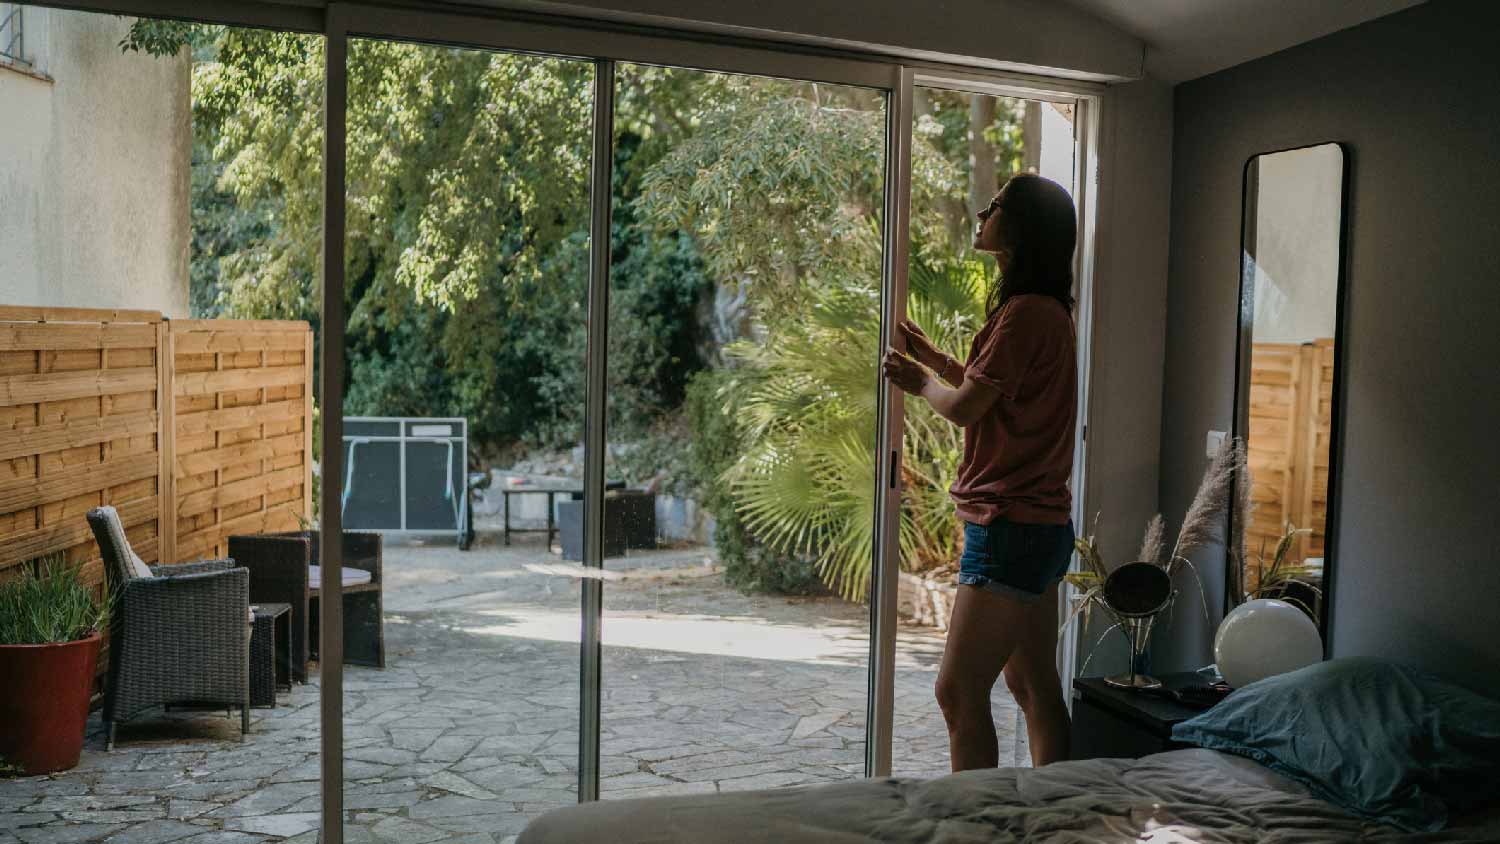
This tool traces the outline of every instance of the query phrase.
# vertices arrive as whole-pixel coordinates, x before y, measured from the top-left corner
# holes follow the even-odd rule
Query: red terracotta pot
[[[37,645],[0,645],[0,684],[5,688],[0,697],[0,757],[7,763],[21,766],[26,775],[39,775],[69,769],[77,765],[80,758],[97,660],[101,646],[101,636],[96,633],[84,639],[66,643]]]

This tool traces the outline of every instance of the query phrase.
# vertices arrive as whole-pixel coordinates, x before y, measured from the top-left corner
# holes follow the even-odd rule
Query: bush
[[[704,505],[716,520],[714,542],[729,584],[742,590],[792,594],[811,594],[822,589],[813,561],[804,556],[779,553],[757,541],[747,529],[739,512],[733,489],[724,476],[743,453],[745,441],[737,422],[739,409],[731,370],[704,370],[689,381],[684,405],[689,429],[687,467]]]
[[[33,561],[24,567],[23,574],[0,585],[0,645],[30,645],[64,643],[78,640],[104,628],[108,617],[108,603],[95,598],[91,591],[80,582],[76,568],[67,565],[59,553]]]

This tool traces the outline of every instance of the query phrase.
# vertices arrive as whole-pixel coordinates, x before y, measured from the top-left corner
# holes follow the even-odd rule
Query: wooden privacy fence
[[[1252,353],[1247,458],[1253,481],[1251,493],[1254,511],[1245,532],[1250,553],[1271,556],[1287,522],[1312,530],[1292,552],[1292,561],[1323,556],[1327,511],[1334,340],[1321,339],[1306,343],[1254,343]]]
[[[58,551],[80,567],[87,583],[103,582],[102,564],[84,515],[89,508],[109,503],[119,510],[130,543],[144,560],[172,562],[225,555],[228,534],[293,529],[311,516],[312,333],[306,322],[256,321],[167,321],[157,312],[0,306],[0,580],[29,559]]]

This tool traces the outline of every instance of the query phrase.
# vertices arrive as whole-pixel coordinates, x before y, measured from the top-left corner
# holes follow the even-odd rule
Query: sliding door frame
[[[1087,419],[1089,349],[1091,344],[1099,111],[1103,85],[1092,82],[972,68],[935,61],[900,61],[881,54],[524,12],[434,4],[429,8],[359,2],[285,3],[244,0],[42,0],[31,5],[320,34],[326,38],[321,377],[323,477],[340,477],[343,397],[345,166],[348,40],[356,36],[586,60],[595,63],[594,162],[591,180],[591,246],[588,320],[586,444],[585,567],[603,567],[603,392],[607,335],[609,183],[614,64],[621,61],[856,86],[885,93],[887,125],[881,293],[881,348],[890,344],[892,328],[905,316],[909,238],[912,97],[915,85],[1076,104],[1075,194],[1080,213],[1079,298],[1080,419]],[[879,390],[876,532],[872,577],[866,776],[888,776],[891,766],[897,590],[899,581],[900,467],[904,407],[901,394],[882,379]],[[327,583],[321,639],[323,842],[343,844],[342,626],[338,622],[338,578]],[[587,578],[581,615],[580,733],[579,786],[580,800],[598,798],[601,582]],[[321,555],[325,565],[340,567],[338,484],[323,484],[319,502],[323,523]],[[1073,489],[1082,490],[1086,428],[1080,427]],[[1070,638],[1059,651],[1064,682],[1071,678],[1076,643]],[[1083,496],[1075,493],[1075,518],[1082,526]]]
[[[1094,246],[1097,216],[1094,199],[1098,170],[1097,147],[1101,86],[1089,83],[1021,77],[1012,74],[922,70],[903,66],[899,89],[890,98],[887,150],[897,152],[899,160],[887,162],[887,185],[895,185],[897,197],[888,197],[885,265],[882,289],[881,349],[890,347],[891,329],[906,317],[910,231],[910,170],[912,107],[915,86],[994,96],[1070,104],[1075,107],[1073,184],[1079,235],[1074,267],[1077,290],[1078,403],[1074,466],[1071,482],[1074,524],[1084,525],[1083,513],[1087,512],[1085,466],[1093,332]],[[876,515],[877,546],[873,563],[872,615],[866,757],[866,775],[883,777],[892,774],[893,706],[900,558],[900,468],[903,451],[904,397],[881,377],[877,479],[881,496]],[[1071,708],[1070,688],[1076,665],[1077,632],[1071,624],[1059,641],[1056,660],[1065,700]],[[1069,600],[1066,588],[1058,590],[1059,617],[1066,617]]]

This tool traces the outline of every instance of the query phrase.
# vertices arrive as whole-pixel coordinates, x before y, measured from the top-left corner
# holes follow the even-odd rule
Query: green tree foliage
[[[850,598],[866,593],[871,541],[885,111],[876,91],[640,66],[623,66],[618,81],[611,239],[609,430],[612,466],[637,480],[684,463],[692,483],[669,483],[670,491],[699,494],[717,518],[719,551],[740,586],[805,592],[814,572]],[[347,157],[346,414],[466,415],[475,439],[490,445],[573,445],[582,422],[593,70],[587,62],[359,39],[350,48]],[[323,41],[309,36],[139,20],[121,47],[161,55],[193,50],[193,303],[201,316],[319,319],[317,271],[321,250]],[[976,126],[961,97],[940,92],[927,99],[914,137],[912,315],[955,354],[977,326],[985,269],[962,253],[968,229],[964,161],[980,141],[1003,158],[996,173],[1018,167],[1019,114],[1002,108],[988,126]],[[956,530],[946,492],[959,452],[959,432],[909,402],[903,549],[919,566],[951,558]],[[719,354],[707,314],[722,289],[744,293],[749,307],[742,338]]]
[[[566,445],[576,441],[581,424],[584,309],[586,305],[592,69],[589,63],[376,41],[354,41],[350,51],[347,162],[346,413],[466,415],[479,442]],[[308,36],[141,20],[121,46],[167,56],[190,44],[194,48],[193,303],[200,316],[318,319],[317,269],[321,247],[322,41]],[[682,79],[657,72],[650,77],[670,95],[617,139],[613,252],[611,375],[620,396],[612,405],[612,430],[630,434],[681,402],[688,375],[701,366],[693,312],[707,284],[692,237],[639,223],[634,208],[641,172],[678,130],[693,123],[670,109],[696,102]]]

